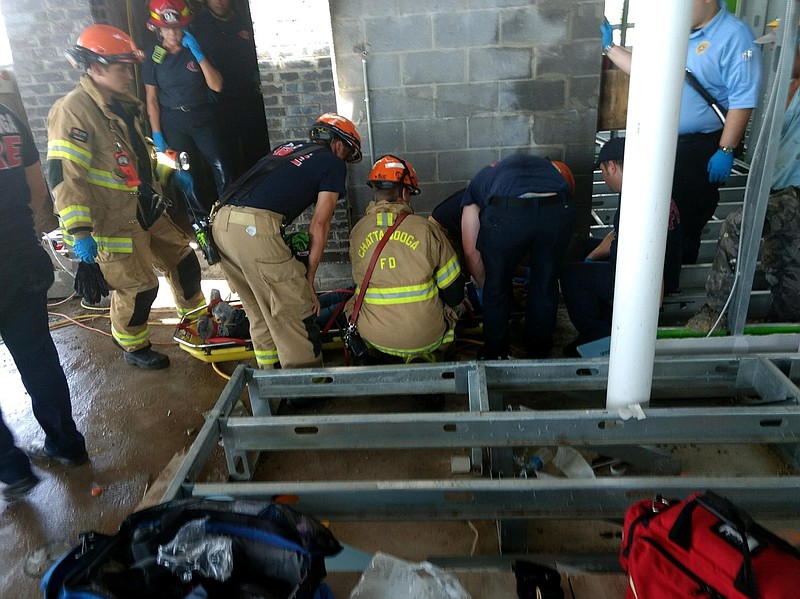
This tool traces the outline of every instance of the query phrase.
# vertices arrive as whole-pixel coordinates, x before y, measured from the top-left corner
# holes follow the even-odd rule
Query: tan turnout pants
[[[188,238],[165,214],[146,231],[138,227],[133,236],[133,250],[130,254],[99,252],[98,259],[101,270],[112,292],[110,313],[113,338],[123,350],[130,352],[149,346],[149,332],[147,324],[151,307],[158,290],[158,279],[153,267],[161,270],[171,287],[179,317],[206,304],[200,285],[200,267]]]
[[[282,368],[296,368],[320,366],[322,362],[321,350],[312,343],[309,326],[317,327],[313,317],[313,301],[311,289],[307,283],[305,267],[293,257],[280,232],[282,216],[267,210],[244,207],[223,206],[213,219],[213,237],[220,251],[222,269],[229,283],[237,291],[250,323],[250,332],[259,368],[271,368],[279,361]]]

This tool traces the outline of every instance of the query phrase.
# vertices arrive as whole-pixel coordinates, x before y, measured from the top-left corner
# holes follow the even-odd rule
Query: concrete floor
[[[41,573],[39,550],[53,546],[55,550],[76,544],[80,532],[91,530],[112,533],[141,500],[147,488],[156,479],[175,453],[190,445],[194,434],[203,425],[203,413],[212,407],[226,382],[208,367],[174,346],[159,347],[172,359],[172,366],[165,371],[148,372],[126,365],[108,337],[76,327],[67,327],[53,332],[73,395],[73,411],[78,427],[86,436],[91,463],[77,468],[67,468],[56,463],[36,465],[35,470],[42,480],[25,500],[0,506],[0,541],[9,562],[0,575],[0,597],[28,598],[42,595],[36,590]],[[4,346],[0,350],[0,384],[4,390],[2,402],[3,415],[21,447],[41,438],[42,434],[30,410],[30,403],[16,374],[13,362]],[[170,343],[173,326],[155,327],[153,342]],[[107,332],[109,327],[108,319],[99,319],[92,325]],[[99,497],[92,496],[92,488],[97,484],[103,491]],[[80,312],[72,306],[61,306],[64,312]],[[157,311],[153,316],[168,315],[163,311]]]
[[[109,339],[110,323],[103,316],[82,323],[100,332],[69,325],[52,331],[72,393],[73,412],[78,428],[85,433],[91,463],[71,469],[54,462],[33,465],[42,482],[24,499],[13,503],[0,501],[0,543],[8,560],[0,575],[0,597],[24,599],[42,596],[37,584],[52,560],[76,544],[80,533],[92,530],[112,535],[125,517],[136,509],[149,489],[176,453],[188,448],[203,424],[204,413],[212,408],[226,383],[210,366],[190,356],[171,341],[176,318],[167,286],[163,283],[150,320],[165,324],[153,326],[152,342],[172,359],[168,370],[149,372],[127,365]],[[402,527],[396,524],[385,525],[383,538],[377,538],[373,526],[358,524],[333,526],[337,538],[371,553],[379,549],[410,560],[423,560],[435,544],[442,554],[459,554],[474,544],[477,552],[491,554],[498,552],[494,523],[476,523],[473,528],[464,523],[445,523],[432,533],[429,523]],[[21,447],[42,438],[42,433],[32,415],[28,399],[7,349],[0,343],[0,381],[2,414]],[[51,308],[51,312],[74,317],[93,313],[82,308],[77,298]],[[212,287],[221,288],[224,298],[228,290],[218,271],[205,268],[203,286],[207,297]],[[332,581],[338,597],[345,597],[358,577],[343,575]],[[340,357],[326,356],[327,363],[335,365]],[[230,373],[234,366],[228,362],[219,366]],[[94,497],[92,487],[99,487],[103,493]],[[59,316],[52,316],[52,325],[64,320]]]
[[[148,372],[127,365],[107,336],[71,325],[52,332],[73,394],[73,410],[78,426],[86,435],[90,464],[70,469],[55,463],[34,466],[42,481],[24,501],[0,504],[0,544],[5,550],[7,564],[0,573],[0,597],[24,599],[42,596],[37,584],[52,558],[76,544],[80,532],[92,530],[113,534],[126,515],[132,513],[175,454],[189,447],[203,423],[203,414],[212,408],[226,383],[210,366],[195,359],[171,343],[175,312],[169,309],[170,300],[163,287],[150,321],[164,321],[164,326],[154,326],[152,341],[172,359],[169,370]],[[382,524],[377,535],[375,527],[365,523],[333,524],[332,529],[339,540],[371,553],[379,549],[409,560],[421,560],[433,553],[465,554],[472,547],[478,555],[497,553],[496,531],[493,522],[448,522],[433,528],[428,522],[412,525]],[[534,526],[532,546],[543,551],[558,551],[578,545],[581,550],[617,551],[620,537],[619,525],[607,523],[569,525],[564,523],[542,522]],[[31,413],[29,403],[6,348],[0,344],[0,380],[3,417],[21,446],[41,438],[41,432]],[[337,597],[344,599],[358,576],[330,577]],[[73,316],[86,313],[75,299],[51,310]],[[566,318],[559,319],[559,345],[570,341],[574,334]],[[719,462],[719,453],[699,456],[700,450],[687,449],[698,463]],[[378,469],[396,468],[396,464],[378,455],[363,458],[374,463]],[[797,523],[788,523],[780,532],[796,543],[800,538]],[[86,323],[108,334],[108,319],[100,318]],[[225,287],[222,281],[205,280],[206,296],[212,287]],[[322,476],[331,463],[320,460],[318,476]],[[409,462],[424,463],[421,457],[409,454]],[[718,450],[730,455],[743,456],[739,450]],[[336,364],[338,356],[326,356],[327,364]],[[98,497],[91,492],[96,485],[103,491]],[[232,371],[232,364],[221,364],[222,370]],[[440,467],[426,459],[427,469]],[[424,477],[425,468],[413,472]],[[210,476],[225,475],[221,470]]]

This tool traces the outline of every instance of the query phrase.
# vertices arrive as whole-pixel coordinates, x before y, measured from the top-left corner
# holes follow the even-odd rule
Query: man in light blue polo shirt
[[[718,187],[728,179],[733,164],[734,150],[742,140],[753,108],[757,105],[761,75],[760,49],[754,44],[754,37],[748,25],[728,12],[723,0],[694,0],[686,65],[706,90],[727,111],[725,125],[699,93],[686,82],[683,87],[678,140],[672,196],[679,209],[683,230],[683,262],[691,265],[697,261],[703,227],[713,215],[719,201]],[[629,74],[632,56],[631,52],[614,44],[610,25],[606,22],[602,27],[604,52],[615,65]]]

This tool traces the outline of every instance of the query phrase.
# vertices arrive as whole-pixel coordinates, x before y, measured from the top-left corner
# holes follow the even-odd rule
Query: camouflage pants
[[[761,264],[772,296],[768,319],[775,321],[800,321],[800,196],[797,188],[788,188],[769,196],[762,237]],[[738,249],[742,220],[742,211],[738,210],[729,214],[725,219],[710,274],[706,282],[707,302],[714,310],[721,311],[731,290],[738,256]]]

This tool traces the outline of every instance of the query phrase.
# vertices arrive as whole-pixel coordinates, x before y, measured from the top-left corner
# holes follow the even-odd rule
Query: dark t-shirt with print
[[[346,183],[347,167],[345,162],[330,151],[326,146],[311,153],[302,155],[277,167],[253,187],[246,205],[257,208],[265,209],[284,215],[287,224],[292,222],[309,206],[315,203],[320,192],[336,192],[341,199],[346,193]],[[279,156],[291,152],[295,145],[308,142],[294,141],[278,147],[272,153]]]
[[[208,103],[209,99],[209,90],[206,84],[204,76],[196,60],[190,50],[183,48],[175,54],[171,54],[157,44],[148,50],[142,70],[142,80],[144,84],[155,86],[158,90],[159,103],[162,107],[173,108],[184,106],[196,106]]]
[[[191,25],[191,30],[196,37],[206,55],[223,76],[224,84],[221,94],[224,100],[234,99],[237,94],[252,92],[259,92],[260,79],[252,26],[242,13],[236,13],[228,20],[219,19],[208,9],[195,16]]]
[[[34,233],[34,225],[30,205],[30,193],[25,174],[25,168],[37,164],[40,159],[30,131],[21,123],[12,110],[0,103],[0,260],[5,261],[25,247],[38,247],[38,242]]]

